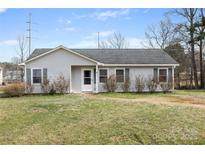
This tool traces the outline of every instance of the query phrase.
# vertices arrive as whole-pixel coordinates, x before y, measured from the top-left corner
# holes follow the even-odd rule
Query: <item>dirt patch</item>
[[[131,99],[115,97],[109,97],[92,94],[82,94],[83,97],[94,99],[107,100],[119,101],[127,103],[134,102],[142,102],[154,104],[167,105],[179,105],[195,107],[200,108],[204,108],[205,110],[205,99],[203,98],[191,96],[182,96],[178,95],[174,96],[157,96],[141,98],[142,97],[138,98]]]
[[[121,135],[119,136],[115,136],[111,137],[111,140],[115,142],[119,142],[128,140],[129,138],[129,137],[125,135]]]
[[[32,108],[30,111],[30,112],[35,113],[49,112],[48,111],[47,109],[39,108]]]

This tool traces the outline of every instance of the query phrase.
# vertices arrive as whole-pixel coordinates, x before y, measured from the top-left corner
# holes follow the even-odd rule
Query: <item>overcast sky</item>
[[[29,12],[32,13],[32,17],[33,23],[32,27],[33,31],[32,34],[33,38],[32,43],[32,49],[39,48],[48,48],[63,45],[69,48],[97,48],[97,32],[100,31],[100,39],[103,40],[107,38],[115,32],[120,32],[127,39],[129,43],[129,47],[134,48],[138,48],[142,47],[141,42],[144,38],[144,34],[146,29],[148,25],[158,23],[163,17],[165,12],[169,12],[169,9],[0,9],[0,62],[7,61],[11,61],[12,57],[16,56],[15,48],[17,44],[16,38],[20,35],[27,35],[27,26],[26,21],[27,21]],[[173,18],[177,20],[176,16]]]

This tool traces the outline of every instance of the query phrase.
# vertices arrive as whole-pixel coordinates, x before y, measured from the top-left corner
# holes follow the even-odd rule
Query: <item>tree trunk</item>
[[[178,84],[177,82],[179,90],[181,88],[180,83],[181,79],[180,81],[180,74],[181,73],[177,72]]]
[[[194,32],[194,24],[193,15],[191,15],[190,24],[191,24],[190,27],[190,39],[191,43],[190,41],[191,49],[191,59],[192,63],[193,71],[194,78],[195,88],[198,88],[198,83],[197,70],[195,58],[195,47]]]
[[[200,49],[200,84],[201,82],[200,87],[200,88],[204,88],[204,80],[203,67],[203,42],[204,41],[200,40],[200,47],[199,45]]]
[[[193,86],[193,69],[191,65],[190,79],[190,87],[192,90]]]

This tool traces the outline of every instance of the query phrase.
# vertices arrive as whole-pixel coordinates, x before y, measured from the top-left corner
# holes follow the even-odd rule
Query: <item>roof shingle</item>
[[[165,52],[163,50],[157,49],[69,49],[71,50],[78,53],[88,57],[99,62],[106,64],[178,64],[174,59]],[[26,60],[33,58],[49,51],[53,49],[51,48],[43,48],[39,49],[35,49],[28,59]]]

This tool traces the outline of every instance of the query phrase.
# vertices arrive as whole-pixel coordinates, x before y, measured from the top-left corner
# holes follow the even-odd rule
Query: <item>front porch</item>
[[[100,82],[97,80],[99,79],[98,74],[98,65],[94,66],[86,66],[72,65],[70,71],[70,91],[74,93],[88,92],[97,93],[99,92],[98,87],[99,84],[95,84]]]
[[[143,77],[144,83],[144,88],[143,92],[149,92],[150,90],[148,86],[148,81],[146,80],[152,79],[156,81],[154,81],[157,85],[156,91],[163,91],[162,85],[165,89],[168,84],[170,91],[174,91],[174,67],[130,67],[108,67],[96,65],[89,65],[85,66],[79,65],[72,65],[70,69],[70,92],[75,93],[79,93],[83,92],[94,93],[103,92],[107,90],[103,87],[106,81],[109,76],[114,75],[116,76],[116,81],[117,87],[116,92],[123,92],[122,86],[124,83],[126,79],[128,79],[130,83],[129,88],[129,92],[136,92],[136,77]]]

